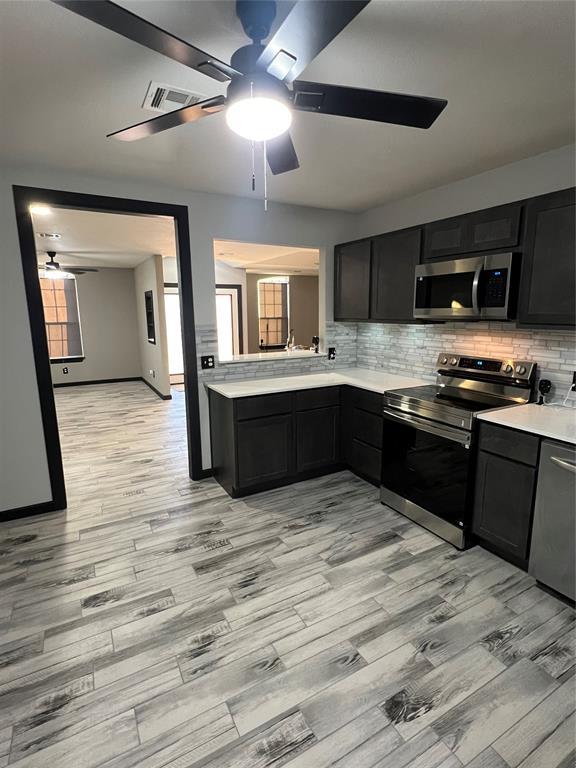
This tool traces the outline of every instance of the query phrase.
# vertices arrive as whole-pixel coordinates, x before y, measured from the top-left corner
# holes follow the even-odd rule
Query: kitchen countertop
[[[331,386],[349,385],[382,394],[389,390],[417,386],[431,382],[420,379],[360,368],[350,368],[337,370],[325,373],[306,374],[284,377],[242,380],[238,381],[205,383],[206,387],[228,398],[237,398]]]
[[[276,360],[286,361],[291,359],[314,358],[324,358],[328,355],[325,353],[316,353],[311,350],[282,350],[284,351],[251,353],[236,355],[227,359],[220,359],[218,364],[223,365],[238,364],[254,362],[268,362]]]
[[[512,428],[576,445],[576,409],[562,406],[528,404],[500,409],[496,411],[488,411],[478,415],[478,419],[495,424]]]

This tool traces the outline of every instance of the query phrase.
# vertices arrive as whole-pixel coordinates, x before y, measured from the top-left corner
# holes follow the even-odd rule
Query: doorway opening
[[[183,206],[15,186],[14,195],[21,253],[53,501],[33,509],[13,510],[15,514],[35,514],[41,511],[65,509],[67,501],[53,385],[96,383],[145,382],[162,401],[171,398],[168,340],[170,336],[174,363],[178,345],[172,337],[179,328],[173,313],[179,312],[180,375],[184,391],[179,393],[181,397],[188,475],[195,480],[205,477],[201,456],[195,335],[187,207]],[[169,311],[165,307],[166,297],[162,264],[161,248],[151,247],[148,229],[150,225],[170,236],[178,289],[176,306],[171,299]],[[74,215],[88,223],[89,216],[108,216],[107,225],[98,232],[102,241],[92,248],[88,237],[72,242],[66,233],[57,231]],[[129,219],[146,244],[141,250],[118,248],[114,256],[104,248],[106,237],[114,238],[120,222]],[[102,302],[107,287],[123,297],[113,318]],[[86,413],[78,410],[78,417],[84,419],[89,430]],[[107,426],[121,434],[120,424]],[[138,340],[139,351],[128,341]]]

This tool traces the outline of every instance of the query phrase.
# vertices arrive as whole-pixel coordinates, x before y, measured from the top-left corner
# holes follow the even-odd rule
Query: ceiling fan
[[[44,273],[40,276],[52,279],[70,279],[77,275],[82,275],[88,272],[98,272],[98,269],[89,267],[64,267],[59,263],[54,260],[58,253],[54,251],[47,251],[48,260],[44,266]]]
[[[140,139],[225,110],[228,126],[238,134],[253,141],[265,141],[267,162],[273,174],[281,174],[299,167],[297,155],[289,133],[293,110],[327,114],[428,129],[447,105],[447,100],[312,82],[296,79],[306,67],[355,17],[370,0],[298,0],[267,44],[262,43],[268,36],[277,11],[274,0],[236,0],[236,13],[251,43],[238,49],[232,56],[230,64],[221,61],[109,0],[52,0],[57,4],[127,38],[221,82],[229,82],[226,97],[219,95],[117,131],[108,135],[126,141]]]

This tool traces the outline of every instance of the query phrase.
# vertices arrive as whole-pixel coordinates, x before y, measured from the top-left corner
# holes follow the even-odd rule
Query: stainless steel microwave
[[[415,271],[414,318],[442,320],[499,319],[509,319],[515,316],[518,288],[519,254],[503,253],[418,265]]]

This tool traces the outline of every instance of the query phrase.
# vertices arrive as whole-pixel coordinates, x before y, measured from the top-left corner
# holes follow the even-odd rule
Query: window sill
[[[64,364],[82,362],[85,360],[85,356],[75,356],[77,357],[50,358],[50,364]]]

